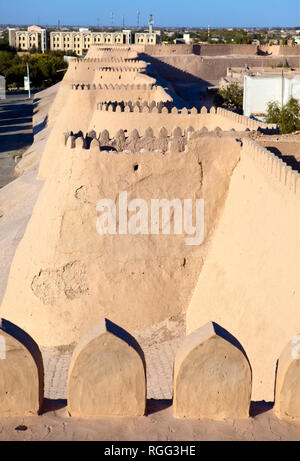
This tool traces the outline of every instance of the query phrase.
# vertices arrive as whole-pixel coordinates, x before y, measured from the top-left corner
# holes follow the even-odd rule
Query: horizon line
[[[248,25],[240,25],[236,26],[230,25],[218,25],[214,26],[210,25],[203,26],[196,26],[178,25],[174,26],[158,25],[155,27],[161,29],[163,28],[168,29],[196,29],[200,30],[202,29],[206,29],[210,26],[211,30],[216,29],[242,29],[246,28],[251,29],[279,29],[277,28],[286,29],[300,29],[300,25],[296,26],[278,25],[266,25],[262,26]],[[93,24],[86,25],[78,24],[60,24],[59,28],[60,27],[86,27],[101,29],[101,28],[120,29],[130,28],[134,29],[138,29],[147,28],[147,23],[143,26],[138,27],[135,25],[121,25],[123,24],[113,26],[108,24],[101,25]],[[29,26],[36,25],[42,27],[51,27],[58,28],[58,24],[32,23],[1,23],[0,26]]]

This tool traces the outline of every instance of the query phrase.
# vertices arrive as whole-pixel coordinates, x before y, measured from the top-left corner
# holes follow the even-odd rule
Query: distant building
[[[96,32],[92,32],[88,29],[79,29],[79,31],[65,31],[67,32],[55,31],[50,33],[50,49],[53,50],[72,51],[81,56],[87,52],[91,45],[103,45],[107,44],[110,45],[137,44],[139,45],[154,44],[160,43],[161,39],[161,33],[153,30],[153,18],[150,16],[149,25],[149,31],[139,32],[138,33],[131,30]]]
[[[87,31],[83,32],[77,31],[70,31],[66,32],[56,31],[50,33],[50,50],[72,51],[81,56],[87,52],[91,45],[97,44],[101,45],[106,44],[113,45],[120,44],[128,44],[132,43],[131,31],[105,32],[95,32]]]
[[[48,46],[47,35],[47,30],[42,28],[38,26],[29,26],[27,30],[8,29],[9,41],[9,45],[23,51],[27,51],[33,48],[40,49],[43,53],[47,50]]]
[[[267,107],[270,102],[276,102],[280,104],[286,104],[290,99],[292,97],[300,101],[300,74],[292,75],[283,75],[277,72],[272,74],[268,73],[254,76],[248,75],[244,75],[244,95],[243,108],[245,116],[249,116],[252,114],[267,114]]]
[[[152,15],[150,15],[149,22],[149,31],[135,33],[134,38],[134,43],[137,44],[147,45],[148,44],[155,44],[160,43],[161,39],[161,37],[160,32],[154,31],[153,30],[154,21]]]
[[[185,33],[183,36],[183,39],[186,44],[190,44],[192,41],[191,37],[189,33]]]
[[[161,42],[161,35],[160,31],[153,31],[153,26],[154,22],[151,14],[149,22],[149,30],[136,33],[132,30],[92,32],[87,28],[81,28],[77,31],[61,30],[50,32],[50,39],[48,44],[47,30],[36,26],[28,27],[28,31],[22,31],[14,29],[9,29],[9,44],[14,47],[23,51],[27,51],[34,47],[40,49],[44,52],[50,45],[50,50],[67,52],[71,51],[82,57],[87,52],[91,45],[102,45],[106,44],[111,45],[136,44],[146,45],[147,44],[157,44]]]
[[[184,33],[182,38],[178,38],[174,39],[174,44],[191,44],[193,40],[191,39],[190,34],[186,33]]]
[[[0,75],[0,100],[6,99],[6,81],[4,76]]]

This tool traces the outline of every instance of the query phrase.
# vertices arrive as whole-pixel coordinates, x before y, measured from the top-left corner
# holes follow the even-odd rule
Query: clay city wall
[[[179,45],[171,44],[160,44],[156,45],[144,45],[142,51],[143,52],[152,56],[168,55],[171,54],[178,55],[193,54],[193,45],[187,44],[177,44]]]
[[[161,77],[172,82],[180,81],[199,82],[209,85],[218,83],[221,78],[225,76],[229,67],[245,67],[246,63],[250,67],[259,67],[270,68],[287,63],[291,67],[299,67],[299,60],[297,56],[242,56],[234,55],[222,57],[203,57],[192,54],[183,56],[172,55],[158,56],[151,56],[145,53],[144,59],[153,65]]]
[[[300,46],[298,45],[293,46],[283,45],[263,45],[259,47],[261,52],[264,53],[271,55],[278,56],[299,56],[300,54]]]
[[[70,344],[77,340],[85,331],[99,320],[99,316],[108,316],[131,330],[150,326],[179,313],[187,306],[203,263],[206,249],[225,199],[232,170],[238,161],[241,147],[235,139],[207,136],[191,142],[190,146],[185,148],[184,155],[180,149],[183,141],[176,131],[165,156],[161,148],[166,139],[153,139],[151,129],[142,140],[134,134],[129,141],[133,147],[133,153],[126,152],[130,146],[116,155],[113,149],[105,148],[105,130],[101,127],[100,143],[104,148],[99,151],[99,141],[91,140],[92,148],[96,143],[96,150],[83,148],[82,139],[76,139],[76,147],[71,149],[65,143],[60,132],[56,163],[52,165],[12,264],[6,292],[1,307],[1,314],[12,322],[16,321],[33,336],[39,344],[49,346]],[[189,246],[185,244],[185,235],[169,235],[103,235],[97,232],[97,205],[100,199],[114,199],[122,191],[128,191],[128,200],[139,197],[146,200],[150,204],[153,197],[172,199],[199,198],[206,197],[206,239],[202,246]],[[134,153],[135,145],[141,141],[143,147],[138,153]],[[158,143],[155,150],[151,151],[153,143]]]
[[[236,54],[237,55],[256,55],[258,51],[258,45],[252,45],[220,44],[202,44],[198,45],[188,44],[160,44],[158,45],[145,45],[144,50],[145,53],[151,56],[170,55],[168,54],[177,55],[193,54],[201,56],[224,56]]]
[[[143,52],[152,56],[177,55],[194,54],[200,56],[207,56],[212,57],[223,56],[238,55],[253,56],[266,53],[269,54],[285,56],[298,56],[300,53],[300,46],[293,46],[273,45],[259,46],[255,44],[177,44],[179,45],[171,44],[160,44],[158,45],[145,45]]]
[[[217,56],[240,55],[245,55],[249,56],[258,54],[258,46],[250,44],[251,45],[243,44],[209,44],[205,45],[200,45],[199,53],[195,44],[195,54],[199,54],[201,56]]]
[[[271,152],[249,139],[243,139],[241,159],[233,173],[225,206],[187,312],[187,332],[190,333],[212,318],[233,334],[238,336],[247,351],[253,370],[253,390],[252,399],[256,401],[273,401],[274,395],[273,381],[278,357],[290,338],[298,334],[300,293],[298,289],[299,281],[300,235],[300,174]],[[268,349],[268,360],[264,353]]]

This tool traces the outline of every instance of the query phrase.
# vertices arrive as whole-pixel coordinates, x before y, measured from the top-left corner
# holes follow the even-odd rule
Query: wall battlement
[[[229,110],[228,110],[221,108],[217,108],[217,113],[223,117],[230,119],[248,127],[249,129],[256,130],[269,130],[269,132],[274,133],[272,134],[278,133],[278,125],[274,124],[269,124],[259,121],[250,118],[242,115],[237,114]]]
[[[97,110],[101,111],[116,112],[121,112],[152,113],[160,113],[167,114],[171,113],[175,114],[179,111],[174,107],[172,107],[172,102],[158,102],[152,101],[150,104],[146,101],[137,101],[133,102],[129,101],[124,102],[114,101],[102,101],[97,104]],[[196,113],[195,111],[194,112],[192,108],[191,113]]]
[[[300,199],[300,175],[299,171],[293,170],[291,166],[289,166],[281,159],[271,152],[265,148],[261,146],[254,141],[248,138],[243,140],[243,147],[242,152],[246,154],[258,164],[270,175],[277,181],[287,188],[285,189],[295,194]]]
[[[105,72],[140,72],[146,69],[147,65],[146,63],[144,66],[130,67],[126,66],[118,67],[105,66],[97,68],[98,71]]]
[[[187,126],[192,125],[196,131],[206,125],[210,128],[214,124],[213,131],[217,126],[222,131],[227,131],[233,129],[240,131],[261,131],[267,133],[277,133],[278,129],[277,125],[263,123],[221,108],[216,109],[212,107],[209,112],[205,106],[199,112],[197,108],[187,109],[188,108],[179,109],[172,107],[170,103],[154,103],[154,101],[149,105],[146,101],[142,102],[139,101],[135,102],[98,102],[96,111],[102,112],[126,113],[126,116],[131,117],[136,114],[149,114],[152,118],[162,114],[166,116],[169,121],[174,125],[183,123]],[[152,127],[156,126],[159,120],[153,119],[153,123],[149,123]]]
[[[105,45],[97,44],[91,44],[90,49],[90,50],[94,51],[96,48],[96,51],[105,52],[111,52],[120,54],[121,53],[126,54],[126,53],[134,51],[131,46],[121,46],[110,44],[109,46]]]
[[[110,56],[103,58],[87,58],[87,57],[83,59],[78,58],[72,62],[88,64],[89,63],[101,63],[105,62],[112,63],[129,63],[127,64],[134,63],[138,64],[142,61],[136,58],[117,57],[113,56],[109,57]]]
[[[148,84],[111,84],[102,84],[78,83],[74,83],[72,84],[71,85],[72,89],[77,90],[132,90],[136,91],[155,90],[157,89],[157,85],[153,84],[154,83]]]
[[[179,126],[173,128],[170,135],[165,127],[161,127],[159,131],[158,136],[154,136],[154,133],[151,127],[146,128],[142,136],[135,128],[129,133],[123,130],[119,130],[115,136],[111,136],[108,130],[104,130],[97,135],[96,131],[92,130],[84,136],[82,132],[74,133],[72,131],[64,133],[62,138],[64,145],[71,149],[78,148],[88,150],[90,149],[98,151],[135,153],[144,151],[164,153],[171,152],[184,152],[191,133],[195,131],[191,126],[183,132]]]
[[[214,131],[210,131],[205,127],[196,131],[191,125],[183,131],[179,126],[175,126],[170,132],[164,125],[160,128],[156,137],[152,128],[148,126],[143,132],[143,136],[136,128],[130,131],[120,129],[115,135],[111,135],[109,131],[105,129],[97,134],[94,129],[85,135],[80,131],[76,133],[70,131],[63,134],[63,144],[69,148],[93,149],[108,151],[135,153],[143,151],[147,151],[151,152],[156,151],[163,153],[172,152],[185,152],[188,150],[189,142],[193,142],[204,136],[219,136],[222,131],[218,126]],[[251,139],[243,136],[242,147],[242,151],[249,155],[260,164],[265,166],[267,171],[271,173],[292,191],[300,196],[300,176],[299,172],[293,170],[283,161]]]

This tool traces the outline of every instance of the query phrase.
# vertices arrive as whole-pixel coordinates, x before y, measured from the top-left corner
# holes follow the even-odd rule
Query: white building
[[[5,99],[6,99],[6,81],[4,76],[0,75],[0,100]]]
[[[191,41],[191,37],[189,33],[185,33],[184,35],[183,33],[183,39],[186,44],[190,44],[192,40]]]
[[[300,101],[300,74],[292,75],[286,75],[278,73],[270,74],[272,73],[266,73],[264,74],[252,76],[248,75],[244,75],[244,95],[243,108],[245,116],[249,116],[252,114],[266,114],[268,104],[271,102],[276,102],[285,105],[290,99],[292,97]]]

